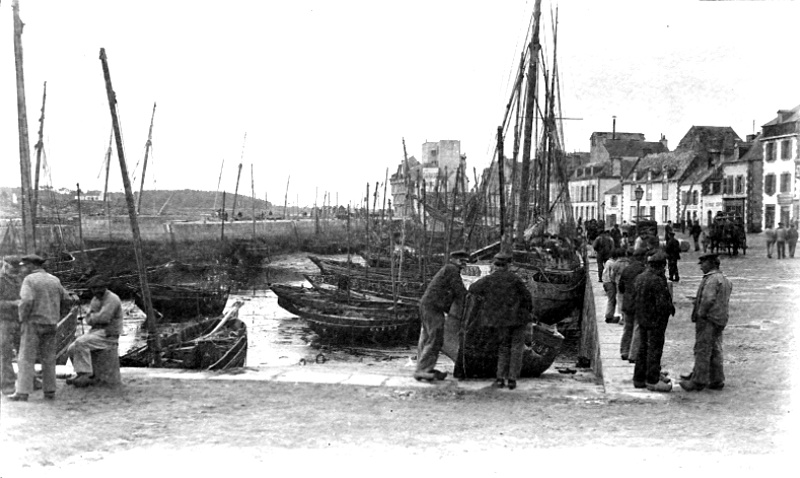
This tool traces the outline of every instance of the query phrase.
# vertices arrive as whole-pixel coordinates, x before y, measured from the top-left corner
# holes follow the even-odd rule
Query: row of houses
[[[643,216],[660,222],[699,221],[707,226],[719,212],[740,214],[749,231],[756,232],[781,222],[797,221],[800,214],[800,107],[789,110],[780,110],[775,118],[763,126],[758,134],[748,135],[743,141],[731,127],[692,126],[673,151],[669,151],[664,137],[658,142],[647,142],[640,133],[595,132],[590,139],[591,150],[584,163],[577,165],[571,173],[569,185],[574,217],[584,219],[603,219],[607,225],[629,222]]]

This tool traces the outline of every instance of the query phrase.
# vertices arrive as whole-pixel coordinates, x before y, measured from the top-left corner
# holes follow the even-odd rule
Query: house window
[[[765,144],[765,158],[767,162],[775,161],[776,157],[775,147],[775,143],[770,142]]]
[[[788,140],[785,140],[781,141],[781,159],[783,160],[787,160],[791,158],[791,154],[790,147],[791,141],[787,139]]]
[[[652,183],[647,183],[646,186],[646,199],[647,201],[651,201],[652,199]]]
[[[593,201],[597,200],[596,199],[596,187],[597,186],[593,185],[591,187],[591,196],[590,200]]]
[[[766,174],[764,180],[764,193],[771,196],[771,195],[775,194],[776,182],[775,174]]]
[[[721,193],[722,185],[721,181],[714,181],[716,182],[711,183],[711,194],[719,194]]]
[[[654,206],[650,206],[649,215],[649,219],[651,220],[655,220],[656,216],[656,207]]]
[[[740,175],[736,177],[735,182],[735,194],[743,194],[744,192],[744,175]]]
[[[766,205],[765,212],[765,228],[773,228],[775,223],[775,205]]]
[[[617,207],[617,196],[612,194],[610,202],[612,208],[613,207]]]
[[[713,221],[712,212],[713,211],[709,210],[707,212],[707,226],[711,226],[711,225]]]
[[[780,177],[780,193],[787,193],[791,192],[791,173],[782,173]]]
[[[663,181],[662,184],[662,199],[664,200],[668,200],[669,198],[669,185],[667,181]]]
[[[699,203],[699,195],[698,191],[694,191],[692,194],[692,204],[694,205],[698,205]]]
[[[669,206],[662,206],[662,222],[666,222],[665,223],[669,220]]]
[[[584,196],[585,190],[584,186],[581,186],[580,189],[580,202],[584,202],[585,197]]]

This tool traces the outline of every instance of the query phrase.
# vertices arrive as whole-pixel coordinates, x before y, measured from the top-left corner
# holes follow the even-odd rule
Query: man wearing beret
[[[0,264],[0,388],[5,396],[14,393],[16,377],[12,363],[15,350],[19,350],[20,342],[20,329],[18,308],[20,300],[20,288],[24,276],[19,264],[20,256],[5,256]]]
[[[502,251],[494,257],[494,271],[486,277],[480,279],[470,286],[469,293],[481,298],[483,302],[481,309],[482,321],[485,326],[496,328],[499,345],[495,387],[500,388],[507,386],[512,390],[516,388],[516,382],[522,367],[522,361],[525,345],[524,341],[528,323],[532,321],[531,313],[533,306],[532,297],[524,282],[508,268],[512,258],[511,254]]]
[[[691,319],[696,325],[696,339],[694,349],[695,361],[693,371],[686,375],[681,375],[680,387],[688,391],[700,391],[707,387],[711,389],[718,390],[723,388],[725,379],[723,368],[722,334],[728,320],[730,295],[732,291],[732,284],[719,269],[720,262],[717,254],[707,254],[699,258],[700,267],[704,275],[698,288]]]
[[[77,376],[67,380],[67,384],[73,385],[77,387],[85,387],[92,383],[93,370],[91,356],[91,352],[97,350],[103,350],[117,347],[119,336],[122,330],[123,316],[120,297],[107,289],[108,283],[107,279],[101,276],[91,278],[87,285],[91,292],[93,297],[90,303],[89,312],[85,319],[86,323],[92,327],[89,333],[83,335],[75,340],[68,348],[68,352]]]
[[[22,282],[20,294],[19,317],[21,324],[21,344],[18,361],[19,373],[16,384],[16,392],[7,398],[14,401],[26,401],[34,386],[34,364],[38,353],[42,366],[43,388],[45,399],[54,399],[56,390],[56,331],[62,303],[72,303],[76,300],[63,287],[58,278],[48,273],[43,269],[44,259],[34,253],[22,257],[20,264],[27,275]]]
[[[669,316],[674,315],[675,311],[665,274],[667,259],[663,252],[659,251],[648,257],[648,267],[634,280],[634,291],[635,319],[639,326],[639,349],[634,369],[633,382],[635,388],[646,388],[651,391],[662,392],[670,392],[673,384],[661,376],[661,360]]]
[[[460,272],[465,266],[469,256],[463,249],[450,254],[449,263],[444,265],[436,274],[431,281],[421,299],[419,308],[421,323],[421,329],[418,347],[417,363],[414,377],[420,381],[444,380],[447,374],[434,369],[439,353],[444,343],[444,336],[445,314],[449,313],[460,318],[466,291]]]

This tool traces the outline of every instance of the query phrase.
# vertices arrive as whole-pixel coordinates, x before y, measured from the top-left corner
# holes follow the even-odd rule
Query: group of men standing
[[[788,228],[783,222],[779,222],[777,230],[769,227],[764,231],[766,239],[767,257],[772,258],[773,247],[776,251],[778,260],[786,258],[786,250],[788,245],[789,258],[793,258],[795,253],[796,247],[798,240],[798,232],[796,223],[791,223]]]
[[[45,399],[52,400],[56,394],[57,327],[61,316],[62,306],[76,306],[79,302],[78,296],[67,291],[57,277],[44,270],[45,259],[35,254],[20,257],[5,255],[0,272],[0,385],[3,393],[11,401],[26,401],[36,388],[35,365],[37,358],[41,365],[41,386]],[[66,382],[79,387],[90,385],[92,381],[91,351],[117,346],[123,318],[120,298],[107,289],[107,281],[99,276],[90,280],[87,286],[93,295],[85,321],[92,327],[90,331],[76,339],[69,347],[67,351],[77,375]],[[18,374],[14,372],[13,361],[16,350]]]

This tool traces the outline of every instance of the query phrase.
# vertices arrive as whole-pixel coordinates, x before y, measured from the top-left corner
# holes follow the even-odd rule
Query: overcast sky
[[[470,168],[487,166],[491,157],[496,127],[500,124],[534,0],[474,1],[417,0],[391,1],[189,1],[167,0],[105,1],[21,0],[25,80],[33,163],[43,82],[48,81],[44,144],[52,174],[40,182],[62,187],[103,190],[103,164],[111,123],[98,50],[105,46],[121,115],[127,163],[138,189],[151,111],[157,101],[151,156],[144,188],[216,190],[223,158],[222,189],[235,190],[237,164],[243,163],[240,193],[250,195],[250,164],[254,164],[256,196],[282,203],[287,179],[291,174],[290,203],[313,204],[316,189],[339,194],[340,204],[360,198],[367,182],[383,181],[387,166],[392,173],[403,157],[402,138],[406,140],[409,155],[419,156],[423,141],[460,140]],[[564,116],[583,119],[565,122],[566,148],[587,152],[592,131],[611,131],[612,115],[617,115],[617,131],[644,133],[651,142],[665,134],[672,149],[692,125],[731,126],[743,138],[774,117],[777,110],[791,108],[800,103],[795,43],[800,2],[592,1],[560,1],[558,45]],[[19,186],[19,166],[11,0],[0,0],[0,186]],[[123,190],[117,155],[111,169],[111,191]],[[543,22],[550,24],[551,1],[543,1]],[[552,51],[550,36],[546,34],[545,49]]]

